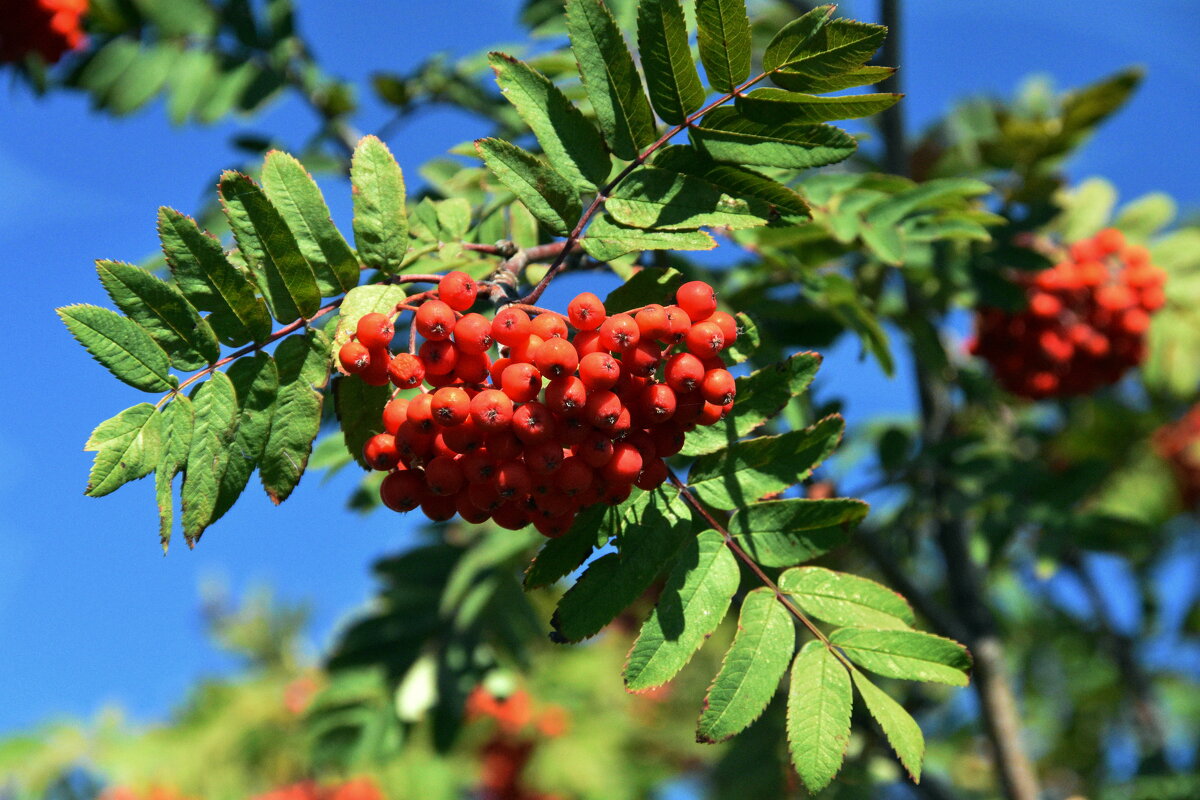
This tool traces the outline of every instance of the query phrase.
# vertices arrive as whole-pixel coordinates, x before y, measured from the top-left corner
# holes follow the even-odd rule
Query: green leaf
[[[215,372],[196,391],[193,397],[195,425],[189,449],[181,493],[183,532],[189,547],[193,546],[212,521],[218,498],[218,493],[232,454],[232,447],[239,418],[237,394],[233,384],[223,372]]]
[[[668,496],[665,489],[658,489],[655,496],[666,500],[647,504],[637,520],[624,526],[620,533],[622,540],[620,552],[609,553],[593,561],[579,579],[562,597],[552,618],[551,624],[562,638],[574,642],[593,636],[637,599],[670,564],[680,545],[690,536],[690,508],[676,495]]]
[[[770,88],[761,88],[736,99],[735,104],[739,112],[748,119],[765,124],[776,125],[795,122],[812,123],[866,117],[887,109],[900,100],[903,95],[893,93],[824,97]]]
[[[751,31],[744,0],[697,0],[695,13],[698,30],[698,44],[699,54],[710,86],[715,92],[730,93],[749,77],[751,68]]]
[[[364,459],[362,451],[367,440],[376,434],[382,432],[382,412],[391,395],[392,387],[387,384],[380,386],[370,386],[357,377],[335,377],[332,384],[335,411],[343,432],[347,451],[364,470],[372,469]]]
[[[627,691],[636,692],[662,685],[675,676],[723,620],[740,582],[740,572],[736,560],[725,544],[723,536],[715,531],[709,530],[689,539],[681,549],[668,576],[655,608],[644,624],[627,657],[624,674]]]
[[[799,194],[781,183],[748,168],[715,162],[691,146],[673,145],[662,149],[654,156],[654,166],[700,178],[724,192],[735,197],[766,201],[768,208],[767,218],[773,220],[779,217],[797,217],[808,218],[810,214],[807,204]]]
[[[793,123],[778,125],[764,124],[747,119],[730,107],[716,108],[704,116],[699,124],[689,129],[689,135],[693,144],[714,160],[739,165],[756,165],[795,169],[804,169],[838,162],[852,155],[858,146],[853,137],[841,130],[830,126]]]
[[[137,56],[125,69],[105,94],[104,104],[114,115],[121,116],[134,112],[154,98],[166,83],[180,52],[179,48],[169,45],[151,45],[141,49]]]
[[[192,400],[184,395],[176,395],[160,414],[163,418],[162,453],[155,474],[156,499],[160,520],[160,541],[165,553],[171,538],[174,518],[173,490],[172,486],[174,478],[186,465],[194,430],[194,413]]]
[[[1124,105],[1142,81],[1145,72],[1140,68],[1130,68],[1069,94],[1064,98],[1062,106],[1063,117],[1062,126],[1065,133],[1082,132],[1094,127]]]
[[[923,632],[910,630],[879,630],[852,628],[841,628],[831,633],[830,642],[841,649],[852,661],[864,668],[883,676],[907,680],[939,682],[955,686],[968,686],[967,673],[971,666],[971,658],[966,648],[954,641]]]
[[[588,254],[600,261],[611,261],[624,255],[649,250],[709,250],[716,247],[716,242],[708,233],[701,231],[657,231],[632,228],[621,225],[605,213],[594,220],[581,240],[581,245]]]
[[[304,335],[287,337],[279,345],[274,354],[279,376],[278,394],[267,440],[259,465],[260,480],[272,503],[279,504],[288,498],[305,471],[315,438],[319,432],[324,395],[319,389],[328,384],[331,360],[329,339],[322,331],[314,329]]]
[[[689,47],[687,26],[679,0],[642,0],[638,4],[638,48],[652,106],[662,120],[671,125],[681,125],[688,116],[704,104],[705,94]]]
[[[739,199],[726,194],[704,180],[651,166],[644,166],[633,173],[615,188],[604,209],[620,224],[636,228],[666,230],[693,229],[702,226],[721,226],[736,229],[755,227],[766,224],[771,209],[767,203],[757,199]]]
[[[615,155],[626,160],[636,159],[641,149],[656,141],[657,133],[653,113],[626,43],[611,13],[601,0],[568,0],[566,4],[566,21],[572,49],[579,66],[580,74],[602,131]]]
[[[1144,241],[1168,225],[1176,217],[1177,209],[1175,202],[1169,195],[1159,192],[1153,192],[1142,196],[1124,206],[1113,221],[1113,226],[1123,232],[1126,237],[1135,241]]]
[[[874,66],[863,66],[844,72],[826,76],[810,75],[783,71],[772,74],[772,81],[783,88],[793,91],[819,94],[881,83],[896,73],[896,67]]]
[[[354,188],[354,206],[353,229],[359,258],[369,266],[387,273],[394,273],[400,269],[409,246],[405,183],[401,169],[385,144],[375,136],[367,136],[360,141],[353,155],[351,169],[351,181]]]
[[[77,304],[58,309],[57,313],[77,341],[86,348],[94,359],[125,383],[147,392],[161,392],[169,390],[173,386],[168,356],[146,330],[135,322],[108,309],[85,304]]]
[[[397,313],[396,305],[404,301],[407,295],[402,285],[374,284],[357,287],[349,291],[339,307],[333,340],[330,344],[330,360],[340,369],[340,364],[337,359],[337,352],[350,339],[362,317],[369,313],[382,313],[394,319]]]
[[[141,403],[100,424],[93,432],[84,446],[84,450],[97,452],[91,469],[85,494],[92,497],[107,495],[126,483],[143,477],[156,468],[162,448],[162,419],[152,404]]]
[[[947,200],[960,200],[980,195],[988,194],[993,190],[990,185],[982,181],[964,178],[947,178],[931,180],[899,193],[873,206],[866,215],[866,223],[870,226],[878,228],[889,228],[894,226],[904,217],[920,209],[933,207]]]
[[[821,420],[811,427],[774,436],[759,437],[701,457],[695,462],[688,476],[689,487],[702,499],[720,508],[739,508],[749,505],[765,494],[783,490],[807,478],[815,467],[834,451],[843,434],[844,422],[838,414]]]
[[[100,260],[95,263],[102,283],[115,304],[138,324],[145,328],[181,369],[194,370],[216,361],[220,355],[220,346],[215,334],[179,290],[139,267],[123,263]]]
[[[604,304],[609,313],[617,312],[654,303],[669,304],[684,281],[683,274],[672,268],[643,268],[608,294],[604,300]]]
[[[291,231],[302,254],[313,268],[322,296],[336,296],[358,285],[360,273],[357,257],[333,222],[320,189],[301,163],[289,154],[273,150],[266,154],[262,176],[263,188],[269,200],[279,211]]]
[[[234,385],[238,401],[238,420],[235,437],[231,445],[232,453],[220,484],[217,501],[210,524],[225,514],[234,504],[243,491],[262,457],[270,431],[279,387],[279,374],[274,360],[267,354],[260,352],[251,357],[243,357],[232,364],[226,373]]]
[[[735,382],[737,394],[733,409],[725,418],[712,426],[700,427],[688,434],[682,453],[686,456],[696,456],[716,451],[745,437],[774,416],[793,398],[804,392],[814,378],[822,360],[819,354],[808,352],[794,355],[782,362],[764,367],[747,376],[740,377]]]
[[[770,589],[761,586],[746,594],[742,604],[737,631],[733,642],[725,656],[720,670],[707,691],[697,730],[697,741],[711,743],[723,741],[739,733],[761,715],[775,694],[793,653],[795,645],[795,624],[789,612]]]
[[[818,29],[812,36],[800,42],[776,64],[773,59],[770,67],[766,67],[767,59],[764,55],[764,68],[772,73],[772,80],[784,86],[778,79],[779,75],[798,74],[806,76],[827,77],[857,69],[866,63],[886,38],[887,30],[884,26],[845,19],[834,19]]]
[[[758,326],[750,316],[743,312],[737,312],[734,317],[738,325],[739,332],[737,340],[724,352],[730,364],[738,364],[754,356],[761,345],[761,336]]]
[[[801,608],[814,617],[833,624],[882,628],[904,628],[914,623],[913,612],[903,597],[884,586],[865,578],[818,567],[796,567],[783,573],[779,580],[780,588],[792,596]]]
[[[487,166],[503,185],[515,194],[531,213],[558,235],[567,235],[579,220],[582,210],[578,192],[565,177],[524,149],[503,140],[488,138],[475,141],[475,146]]]
[[[191,303],[201,310],[213,312],[207,320],[222,342],[235,347],[252,340],[260,343],[271,334],[271,319],[264,301],[257,297],[248,276],[228,261],[218,240],[201,231],[194,220],[172,209],[164,207],[159,209],[158,228],[165,257],[178,286]]]
[[[489,53],[489,60],[501,90],[536,136],[550,164],[575,185],[594,190],[604,185],[611,167],[608,149],[601,134],[548,78],[524,62],[502,53]]]
[[[856,669],[851,671],[852,679],[869,712],[879,725],[889,743],[914,782],[919,782],[925,746],[922,732],[914,719],[902,706],[877,687],[864,675]]]
[[[833,498],[824,500],[792,499],[761,502],[737,510],[729,523],[729,529],[741,547],[759,564],[770,567],[788,567],[813,559],[840,545],[846,540],[850,528],[858,524],[867,514],[869,505],[856,499]]]
[[[182,53],[172,69],[168,82],[170,92],[167,102],[167,116],[174,125],[183,125],[192,114],[208,90],[217,70],[217,59],[214,54],[201,49],[189,48]]]
[[[787,734],[792,761],[807,791],[814,794],[827,787],[842,766],[850,736],[853,695],[848,670],[822,642],[810,641],[798,653],[792,666],[787,711]]]
[[[620,512],[604,503],[598,503],[587,507],[577,516],[571,528],[563,536],[548,540],[525,571],[524,584],[526,589],[538,588],[549,585],[566,576],[583,564],[596,548],[604,545],[610,537],[610,531],[620,517]]]
[[[320,308],[321,294],[313,270],[279,212],[271,203],[261,188],[247,176],[233,171],[227,171],[220,177],[219,190],[223,206],[241,253],[258,279],[259,286],[275,319],[283,323],[290,323],[301,317],[310,318]]]
[[[763,72],[774,72],[804,57],[807,47],[828,23],[835,9],[835,5],[822,5],[814,8],[780,29],[770,41],[764,51],[763,60]]]

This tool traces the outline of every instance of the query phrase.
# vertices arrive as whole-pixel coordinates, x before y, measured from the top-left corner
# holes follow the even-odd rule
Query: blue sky
[[[219,169],[240,160],[225,143],[238,130],[272,131],[298,142],[313,128],[311,113],[295,100],[278,101],[264,117],[207,128],[172,129],[157,105],[122,121],[89,114],[85,98],[66,94],[39,101],[20,88],[6,88],[0,99],[0,242],[5,272],[23,275],[7,315],[15,360],[0,402],[5,423],[0,430],[0,596],[0,735],[66,714],[89,718],[108,703],[118,703],[138,719],[160,718],[198,678],[233,666],[203,638],[198,587],[207,576],[223,579],[237,592],[267,582],[286,598],[311,602],[318,645],[345,615],[370,596],[369,562],[406,543],[406,525],[392,514],[361,517],[343,510],[355,476],[342,474],[325,484],[311,474],[279,509],[251,490],[191,553],[178,544],[165,559],[158,550],[152,488],[145,480],[98,501],[81,495],[91,457],[80,449],[93,425],[143,398],[110,378],[68,336],[51,309],[72,302],[107,303],[92,267],[93,258],[137,261],[155,250],[154,216],[159,204],[194,212],[213,189]],[[923,0],[908,3],[903,68],[910,128],[919,129],[959,98],[978,93],[1010,93],[1029,73],[1048,72],[1063,86],[1079,85],[1134,62],[1148,67],[1143,90],[1071,165],[1073,176],[1106,175],[1127,199],[1151,190],[1166,190],[1192,211],[1198,208],[1200,177],[1194,133],[1200,125],[1200,16],[1193,2],[981,3]],[[519,41],[515,0],[425,3],[301,1],[300,22],[329,71],[360,82],[376,69],[406,70],[437,49],[460,55],[497,43]],[[889,385],[868,365],[859,365],[854,345],[836,348],[827,358],[823,378],[854,397],[847,409],[851,425],[881,411],[902,412],[911,407],[911,387],[901,379]],[[466,115],[439,111],[417,116],[388,141],[412,180],[420,163],[483,131]],[[340,222],[348,218],[349,188],[333,182],[325,192]],[[385,112],[366,98],[365,132],[383,122]],[[547,301],[552,305],[579,288],[565,279]],[[846,4],[847,13],[870,19],[874,3]]]

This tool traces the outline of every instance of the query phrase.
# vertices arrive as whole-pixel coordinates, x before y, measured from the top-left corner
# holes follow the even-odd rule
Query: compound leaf
[[[856,139],[840,129],[825,125],[794,122],[779,125],[756,122],[741,115],[735,108],[721,107],[706,114],[697,125],[688,130],[693,144],[714,160],[739,165],[756,165],[794,169],[805,169],[838,162],[852,155],[857,147]]]
[[[779,30],[765,48],[763,58],[763,71],[774,72],[803,57],[807,47],[813,41],[817,34],[829,21],[835,9],[834,5],[822,5],[812,9]]]
[[[913,611],[903,597],[884,586],[868,579],[819,567],[798,567],[785,571],[779,580],[780,588],[791,595],[802,609],[813,616],[836,625],[857,625],[881,628],[904,628],[914,623]]]
[[[697,230],[677,231],[644,230],[621,225],[607,213],[595,219],[588,228],[586,234],[581,240],[584,250],[599,261],[611,261],[623,255],[649,250],[709,250],[716,247],[716,241],[706,232]]]
[[[729,529],[741,547],[759,564],[770,567],[787,567],[813,559],[842,544],[847,538],[849,529],[867,515],[868,507],[864,501],[841,498],[819,500],[799,499],[775,500],[757,503],[737,510],[729,522]]]
[[[569,181],[550,166],[520,147],[499,139],[488,138],[475,141],[475,146],[487,166],[503,185],[515,194],[532,214],[548,226],[554,234],[567,235],[579,220],[582,210],[578,192]]]
[[[751,68],[751,31],[744,0],[696,0],[696,18],[698,29],[698,45],[699,53],[710,87],[717,92],[730,93],[749,77]]]
[[[279,376],[275,362],[269,355],[260,352],[251,357],[241,358],[232,364],[227,373],[234,385],[238,404],[238,420],[228,463],[221,480],[217,500],[210,523],[214,522],[230,509],[244,490],[251,475],[261,460],[270,431],[279,385]]]
[[[163,442],[162,453],[155,474],[155,491],[160,520],[160,541],[165,553],[171,538],[174,520],[173,479],[185,467],[190,449],[194,427],[194,413],[192,400],[184,395],[178,395],[162,410],[163,424],[162,438]]]
[[[830,634],[830,642],[841,649],[856,664],[877,674],[898,679],[939,682],[955,686],[968,686],[967,672],[971,665],[971,658],[966,648],[954,641],[923,632],[910,630],[881,630],[850,628],[842,628]]]
[[[322,331],[314,329],[302,336],[291,336],[281,341],[274,355],[279,374],[278,397],[270,424],[270,430],[259,466],[260,479],[267,494],[274,503],[279,504],[288,498],[305,471],[315,437],[319,433],[324,395],[319,389],[327,384],[330,371],[330,348],[328,338]]]
[[[692,229],[703,226],[719,226],[734,229],[754,227],[766,224],[770,213],[770,205],[756,198],[743,199],[730,196],[705,180],[652,166],[638,169],[615,188],[605,207],[614,220],[623,225],[644,229],[669,230]]]
[[[869,712],[879,725],[889,743],[914,782],[919,782],[924,751],[924,739],[920,728],[912,717],[903,707],[875,685],[857,669],[851,669],[851,677]]]
[[[787,709],[787,732],[792,761],[807,790],[814,794],[825,788],[841,768],[850,736],[853,695],[848,670],[823,642],[811,641],[802,648],[793,661]]]
[[[682,124],[689,114],[699,109],[704,104],[705,94],[688,43],[688,31],[682,7],[678,0],[642,0],[638,5],[638,49],[646,79],[651,104],[662,120],[672,125]]]
[[[162,449],[162,419],[152,404],[141,403],[98,425],[85,444],[84,450],[97,452],[90,472],[85,494],[92,497],[105,496],[128,482],[143,477],[156,468]]]
[[[212,521],[222,480],[232,454],[231,449],[239,419],[237,394],[233,384],[225,373],[217,371],[195,391],[193,398],[195,424],[188,454],[184,480],[181,491],[183,532],[189,547],[194,545]]]

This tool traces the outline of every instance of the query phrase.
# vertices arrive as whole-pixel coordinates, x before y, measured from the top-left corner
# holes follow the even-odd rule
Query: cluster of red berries
[[[1194,508],[1200,501],[1200,405],[1196,405],[1176,422],[1165,425],[1156,432],[1153,439],[1155,448],[1159,455],[1169,463],[1174,474],[1181,498],[1187,508]]]
[[[65,53],[82,45],[84,37],[79,20],[87,10],[89,0],[5,0],[0,7],[0,63],[22,61],[28,54],[37,53],[47,64],[57,62]]]
[[[977,334],[969,349],[989,362],[999,383],[1014,394],[1032,399],[1086,394],[1117,381],[1128,369],[1141,363],[1146,353],[1145,337],[1152,313],[1164,306],[1164,272],[1151,264],[1145,247],[1125,244],[1123,235],[1115,229],[1104,229],[1094,237],[1071,244],[1067,257],[1050,269],[1017,280],[1027,293],[1028,309],[1018,314],[996,309],[981,309],[977,321]]]
[[[570,723],[569,715],[561,706],[549,705],[537,712],[528,691],[519,690],[504,698],[495,696],[479,685],[466,700],[467,720],[490,719],[495,721],[497,727],[480,748],[480,781],[477,794],[483,800],[558,800],[558,796],[540,792],[526,786],[525,771],[537,748],[540,739],[557,737],[566,733]]]
[[[390,353],[394,328],[390,316],[376,313],[361,317],[354,338],[338,352],[342,369],[378,386],[390,382],[400,390],[421,389],[414,397],[394,396],[383,412],[383,431],[365,443],[364,458],[373,468],[389,472],[380,488],[383,504],[398,512],[420,508],[432,520],[447,520],[457,514],[472,524],[491,520],[514,531],[530,524],[550,538],[567,532],[578,510],[598,502],[623,503],[635,486],[648,490],[663,484],[669,474],[664,459],[681,451],[687,431],[722,420],[732,405],[737,388],[720,355],[738,336],[734,317],[718,310],[713,287],[696,280],[678,289],[673,306],[652,305],[610,316],[597,296],[583,292],[569,303],[567,315],[511,304],[489,319],[468,311],[474,304],[478,287],[467,274],[452,271],[416,309],[411,322],[424,341],[416,352]],[[500,356],[493,361],[490,351],[498,344]]]
[[[385,796],[373,779],[361,777],[330,786],[322,786],[310,780],[287,785],[256,796],[251,800],[385,800]]]

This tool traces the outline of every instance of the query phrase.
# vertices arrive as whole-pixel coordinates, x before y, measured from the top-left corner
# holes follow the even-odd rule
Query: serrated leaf
[[[779,583],[781,589],[792,596],[797,604],[807,613],[824,621],[837,625],[889,628],[904,628],[914,623],[913,612],[904,598],[888,588],[868,579],[819,567],[797,567],[788,570],[780,576]]]
[[[772,80],[779,83],[778,76],[789,74],[823,77],[836,75],[859,68],[867,62],[886,38],[887,28],[883,26],[846,19],[832,19],[822,26],[811,36],[798,43],[788,55],[782,57],[777,64],[773,58],[769,67],[764,55],[764,69],[772,74]]]
[[[838,162],[852,155],[858,146],[853,137],[841,130],[830,126],[789,123],[781,125],[765,124],[746,119],[733,108],[724,107],[715,109],[704,116],[700,122],[689,129],[689,137],[695,146],[714,160],[739,165],[756,165],[795,169],[805,169]]]
[[[683,274],[672,268],[643,268],[626,281],[611,291],[603,302],[610,313],[617,312],[654,303],[668,304],[684,281]]]
[[[234,362],[226,373],[234,385],[238,402],[238,421],[227,468],[223,474],[211,522],[215,522],[231,508],[243,491],[262,457],[270,431],[279,385],[279,375],[274,360],[267,354],[260,352],[251,357],[244,357]]]
[[[332,385],[336,414],[343,432],[346,449],[359,465],[365,470],[371,469],[362,455],[363,446],[370,437],[382,431],[382,411],[390,397],[392,389],[391,385],[371,386],[357,377],[339,377],[334,378]]]
[[[239,249],[257,278],[259,286],[275,319],[284,324],[313,316],[320,307],[321,295],[314,272],[280,213],[271,203],[262,189],[247,176],[236,172],[226,171],[219,182],[220,197]]]
[[[761,345],[761,335],[758,326],[754,320],[744,312],[737,312],[734,316],[739,331],[737,340],[727,348],[724,354],[730,364],[738,364],[754,356]]]
[[[807,791],[814,794],[827,787],[842,766],[850,736],[853,695],[848,670],[822,642],[810,641],[797,655],[792,666],[787,711],[787,734],[792,761]]]
[[[689,47],[687,26],[679,0],[642,0],[638,4],[637,30],[638,48],[652,106],[662,120],[671,125],[680,125],[688,116],[704,104],[705,94]]]
[[[803,57],[807,51],[806,47],[813,41],[817,34],[829,21],[836,6],[832,5],[822,5],[814,8],[780,29],[770,41],[764,51],[763,58],[763,72],[772,72],[780,69]]]
[[[155,474],[155,491],[160,520],[160,541],[165,553],[171,538],[174,518],[173,485],[174,477],[185,467],[190,449],[194,427],[194,414],[192,400],[184,395],[176,395],[161,412],[163,429],[162,434],[163,445],[162,452]]]
[[[676,230],[709,226],[736,229],[765,225],[771,212],[768,204],[755,198],[743,199],[733,197],[704,180],[652,166],[643,166],[618,185],[605,205],[606,211],[620,224],[641,229]]]
[[[573,642],[592,637],[638,598],[671,563],[676,552],[690,533],[690,508],[676,495],[666,495],[667,490],[657,490],[665,502],[648,504],[635,522],[627,523],[620,531],[622,546],[619,552],[609,553],[593,561],[579,579],[561,598],[552,619],[553,628],[566,640]]]
[[[393,318],[397,315],[396,306],[407,298],[403,286],[387,284],[374,284],[354,288],[348,292],[339,307],[334,332],[333,340],[329,342],[331,359],[340,371],[340,363],[337,359],[337,352],[350,339],[362,317],[369,313],[381,313]]]
[[[488,138],[475,141],[475,147],[489,169],[501,183],[516,195],[531,213],[558,235],[567,235],[579,220],[582,208],[578,192],[565,177],[524,149],[503,140]]]
[[[663,148],[655,155],[654,165],[669,170],[700,178],[724,192],[735,197],[761,200],[768,204],[768,219],[773,220],[780,217],[810,217],[808,205],[798,193],[779,182],[748,168],[715,162],[691,146],[674,145]]]
[[[312,267],[322,296],[328,297],[340,294],[358,285],[360,270],[357,257],[333,222],[320,189],[301,163],[289,154],[272,149],[265,157],[262,175],[263,188],[269,200],[279,211],[291,231],[302,254]]]
[[[730,93],[749,77],[751,68],[751,36],[750,25],[744,0],[697,0],[695,13],[698,30],[698,44],[699,54],[710,86],[715,92]]]
[[[611,165],[607,147],[601,134],[550,80],[528,64],[504,53],[489,53],[489,60],[501,90],[536,136],[547,159],[554,168],[574,184],[585,188],[596,189],[605,184]]]
[[[305,471],[312,449],[313,441],[319,432],[324,395],[319,389],[328,384],[331,360],[328,337],[320,330],[313,329],[303,336],[291,336],[281,341],[274,354],[279,374],[279,388],[266,445],[259,464],[260,480],[272,503],[279,504],[288,498]]]
[[[735,637],[723,660],[721,668],[707,691],[697,730],[697,742],[722,742],[739,733],[761,715],[775,694],[793,653],[795,645],[795,625],[789,612],[770,589],[761,586],[748,593],[743,601]]]
[[[903,95],[891,93],[825,97],[770,88],[761,88],[737,98],[735,104],[738,111],[746,118],[757,122],[774,125],[796,122],[813,123],[866,117],[887,109],[900,100]]]
[[[919,782],[925,746],[922,732],[914,719],[903,707],[875,685],[864,675],[856,669],[851,671],[851,677],[869,712],[879,725],[889,743],[914,782]]]
[[[869,507],[864,501],[842,498],[819,500],[791,499],[760,502],[738,509],[729,521],[729,529],[740,546],[760,565],[770,567],[788,567],[813,559],[840,545],[846,540],[849,530],[866,516]]]
[[[703,500],[720,508],[742,508],[766,494],[783,490],[807,478],[815,467],[833,452],[842,436],[845,424],[840,416],[834,415],[821,420],[811,427],[774,436],[760,437],[699,457],[688,474],[689,487]]]
[[[193,220],[172,209],[159,208],[158,227],[165,257],[178,286],[191,303],[201,310],[213,312],[207,321],[224,344],[235,346],[251,341],[262,342],[270,335],[272,326],[270,315],[264,301],[256,296],[254,288],[247,276],[228,261],[218,240],[201,231]]]
[[[196,391],[193,397],[195,424],[189,450],[181,493],[183,532],[189,547],[193,546],[212,521],[223,476],[228,466],[239,417],[237,395],[233,384],[223,372],[215,372]]]
[[[862,66],[848,71],[830,75],[810,75],[785,71],[775,72],[771,77],[775,84],[791,91],[820,94],[858,87],[878,84],[890,78],[896,71],[896,67],[874,66]]]
[[[716,241],[705,231],[666,231],[644,230],[621,225],[608,214],[603,214],[593,221],[580,241],[583,248],[590,255],[600,261],[610,261],[630,253],[637,253],[647,250],[709,250],[716,247]]]
[[[359,258],[369,266],[387,273],[394,273],[400,269],[409,246],[405,183],[401,169],[385,144],[375,136],[367,136],[360,141],[353,155],[351,169],[351,181],[354,188],[354,206],[353,229]]]
[[[814,378],[822,360],[820,355],[809,352],[796,354],[782,362],[764,367],[747,376],[740,377],[735,382],[737,394],[732,411],[722,420],[711,426],[700,427],[688,434],[682,453],[686,456],[696,456],[713,452],[745,437],[774,416],[793,398],[804,392]]]
[[[194,370],[216,361],[220,355],[220,346],[215,334],[179,290],[139,267],[123,263],[100,260],[95,263],[102,283],[115,304],[132,319],[146,329],[181,369]]]
[[[967,673],[971,666],[971,658],[965,647],[949,639],[918,631],[908,630],[878,630],[854,628],[841,628],[830,635],[830,642],[841,649],[856,664],[879,675],[906,680],[939,682],[955,686],[968,686]]]
[[[741,579],[738,564],[719,533],[710,529],[685,542],[674,562],[654,610],[645,622],[627,657],[624,674],[627,691],[636,692],[662,685],[673,678],[687,663],[724,618]]]
[[[162,449],[162,419],[152,404],[141,403],[100,424],[93,432],[84,446],[84,450],[97,452],[91,469],[85,494],[92,497],[107,495],[126,483],[143,477],[156,468]]]
[[[581,511],[568,531],[560,537],[548,540],[525,571],[524,586],[529,589],[547,586],[566,576],[583,564],[596,548],[604,545],[609,539],[609,532],[621,512],[605,504],[599,503],[589,506]]]
[[[147,331],[135,322],[108,309],[85,304],[78,304],[57,309],[57,313],[77,341],[87,349],[90,355],[116,377],[129,385],[147,392],[164,392],[172,387],[168,356]]]
[[[626,43],[611,13],[601,0],[569,0],[566,4],[566,21],[572,49],[578,63],[581,77],[602,131],[614,154],[623,159],[631,160],[637,157],[641,149],[656,140],[657,133],[652,111]]]

